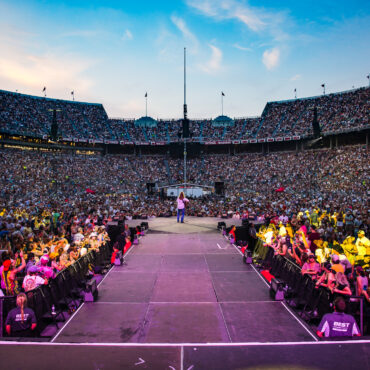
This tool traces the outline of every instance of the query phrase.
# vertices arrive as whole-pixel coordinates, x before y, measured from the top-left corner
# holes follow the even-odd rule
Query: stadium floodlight
[[[369,81],[369,88],[370,86],[370,73],[369,75],[368,73],[367,78]]]
[[[323,95],[325,95],[325,83],[320,86],[323,88]]]

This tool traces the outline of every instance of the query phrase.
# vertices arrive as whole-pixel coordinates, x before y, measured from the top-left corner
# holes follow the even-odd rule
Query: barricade
[[[89,267],[93,265],[101,267],[101,271],[107,270],[110,265],[110,259],[111,249],[108,242],[97,251],[91,250],[84,256],[80,258],[73,264],[58,273],[55,278],[49,281],[48,285],[43,285],[33,290],[26,293],[29,307],[34,310],[38,324],[35,336],[39,336],[45,327],[51,324],[58,326],[58,322],[66,319],[64,312],[73,312],[84,300],[84,293],[90,289],[86,288],[90,281],[92,276],[89,271]],[[5,333],[5,320],[10,310],[16,307],[16,296],[6,296],[0,298],[0,337],[4,337]],[[91,289],[92,293],[96,296],[96,289]]]

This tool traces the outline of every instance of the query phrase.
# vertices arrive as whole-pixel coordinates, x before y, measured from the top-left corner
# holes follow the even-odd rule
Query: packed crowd
[[[370,173],[369,150],[361,145],[341,148],[292,153],[227,155],[204,155],[187,161],[188,181],[195,184],[213,186],[216,181],[225,183],[225,197],[220,197],[213,192],[201,198],[191,199],[186,211],[188,215],[198,216],[245,218],[255,222],[274,225],[258,234],[264,241],[274,247],[278,253],[293,259],[302,266],[302,271],[317,278],[318,284],[326,284],[335,291],[354,293],[356,288],[368,301],[365,270],[370,268],[370,207],[368,186]],[[176,199],[164,196],[157,192],[148,195],[147,183],[166,184],[183,182],[183,161],[161,156],[83,155],[55,152],[25,151],[14,149],[1,149],[0,154],[0,212],[1,288],[4,295],[15,295],[22,289],[26,291],[48,282],[59,271],[92,249],[97,249],[108,240],[104,225],[113,217],[140,218],[176,216]],[[122,252],[129,241],[122,241]]]
[[[90,104],[36,97],[10,92],[0,91],[0,132],[31,136],[36,135],[40,136],[49,135],[53,116],[53,110],[57,110],[57,120],[59,128],[59,136],[66,138],[74,138],[83,139],[140,142],[158,141],[166,143],[177,140],[182,131],[181,120],[160,120],[153,126],[139,124],[132,119],[108,119],[106,112],[101,104]],[[234,140],[253,139],[296,135],[305,136],[312,136],[312,123],[314,115],[314,108],[316,108],[319,123],[323,134],[339,130],[357,129],[369,125],[370,95],[370,88],[361,88],[352,91],[321,96],[317,97],[267,103],[261,117],[240,119],[235,119],[231,125],[216,125],[211,119],[195,120],[190,120],[190,131],[193,138],[201,141]]]
[[[289,217],[284,212],[269,219],[265,226],[261,227],[256,235],[263,240],[266,246],[272,247],[277,255],[283,256],[293,261],[301,267],[302,275],[307,275],[316,282],[316,287],[325,287],[337,295],[348,296],[363,296],[366,302],[370,304],[368,275],[365,271],[370,269],[370,241],[365,235],[365,231],[360,229],[361,225],[353,221],[356,219],[350,211],[345,214],[331,213],[314,208],[311,213],[307,212]],[[338,235],[344,233],[344,238]]]
[[[268,103],[262,115],[262,124],[258,132],[258,137],[272,137],[292,135],[310,135],[312,131],[311,125],[314,118],[314,109],[316,106],[317,112],[317,118],[323,133],[332,132],[338,130],[346,130],[369,125],[370,91],[369,87],[357,90],[341,93],[320,96],[315,98],[299,99],[282,102],[278,102]]]
[[[189,214],[199,216],[218,216],[224,214],[240,213],[247,209],[258,217],[268,209],[277,213],[284,204],[287,213],[291,214],[316,207],[333,212],[344,212],[349,206],[362,217],[361,221],[368,224],[368,194],[369,170],[368,150],[360,145],[333,150],[304,151],[296,153],[227,155],[206,155],[187,160],[187,178],[190,183],[213,187],[215,182],[225,182],[225,197],[221,198],[212,193],[200,199],[194,199],[188,209]],[[129,218],[141,215],[156,216],[171,214],[175,211],[172,199],[158,199],[159,194],[154,194],[155,202],[148,200],[147,183],[155,183],[159,186],[183,182],[183,161],[179,159],[171,159],[164,156],[78,155],[44,152],[12,150],[8,149],[0,151],[1,168],[0,173],[0,206],[4,208],[28,207],[32,213],[44,207],[57,208],[62,211],[80,208],[84,211],[89,207],[112,213],[123,209]]]

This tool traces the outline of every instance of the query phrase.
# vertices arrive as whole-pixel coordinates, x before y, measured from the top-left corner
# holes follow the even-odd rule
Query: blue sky
[[[110,117],[137,118],[145,114],[145,92],[148,91],[148,114],[156,118],[177,118],[182,116],[183,92],[183,47],[188,49],[188,110],[190,118],[213,118],[221,113],[220,91],[225,92],[224,113],[233,117],[260,115],[267,101],[292,99],[296,87],[298,97],[316,96],[322,93],[321,83],[325,83],[327,93],[368,85],[367,76],[370,72],[370,2],[361,0],[276,1],[210,0],[137,1],[84,1],[0,0],[0,88],[42,96],[42,87],[47,86],[47,96],[70,100],[70,91],[75,90],[76,100],[103,103]]]

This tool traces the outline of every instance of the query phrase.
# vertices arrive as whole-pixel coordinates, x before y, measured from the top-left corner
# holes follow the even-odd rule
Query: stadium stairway
[[[81,137],[85,137],[81,131],[77,128],[73,120],[69,117],[67,113],[66,112],[64,113],[66,118],[69,122],[71,124],[73,131],[74,136],[76,134],[81,134]]]
[[[254,135],[252,136],[255,138],[258,136],[259,132],[261,129],[263,125],[264,120],[264,116],[263,119],[262,117],[259,125]]]
[[[107,127],[112,139],[114,140],[118,140],[120,139],[117,134],[118,133],[113,132],[112,128],[108,120],[106,122],[106,127]]]
[[[227,127],[225,126],[222,133],[221,138],[222,139],[224,139],[225,135],[226,135]]]
[[[173,184],[173,180],[171,174],[169,164],[167,159],[164,159],[163,161],[165,166],[168,178],[169,184]]]
[[[284,120],[286,115],[285,111],[284,113],[276,126],[272,134],[273,138],[279,130],[281,126],[281,124]]]
[[[204,122],[200,122],[200,132],[199,136],[201,143],[203,140],[203,130]]]
[[[244,120],[242,128],[238,136],[238,140],[241,140],[244,134],[246,129],[246,125],[247,121],[245,120]]]
[[[300,121],[301,118],[305,113],[307,110],[307,106],[301,113],[295,121],[291,128],[291,131],[294,132],[294,129],[299,121]]]
[[[170,144],[170,140],[171,141],[168,129],[168,122],[165,122],[165,129],[167,141],[167,144]]]
[[[89,120],[83,112],[81,112],[81,114],[85,122],[89,128],[90,132],[92,132],[94,135],[96,139],[100,138],[98,137],[98,133],[94,130],[93,126]]]
[[[141,129],[142,131],[146,142],[150,141],[148,140],[148,136],[146,131],[144,127],[141,127]]]

